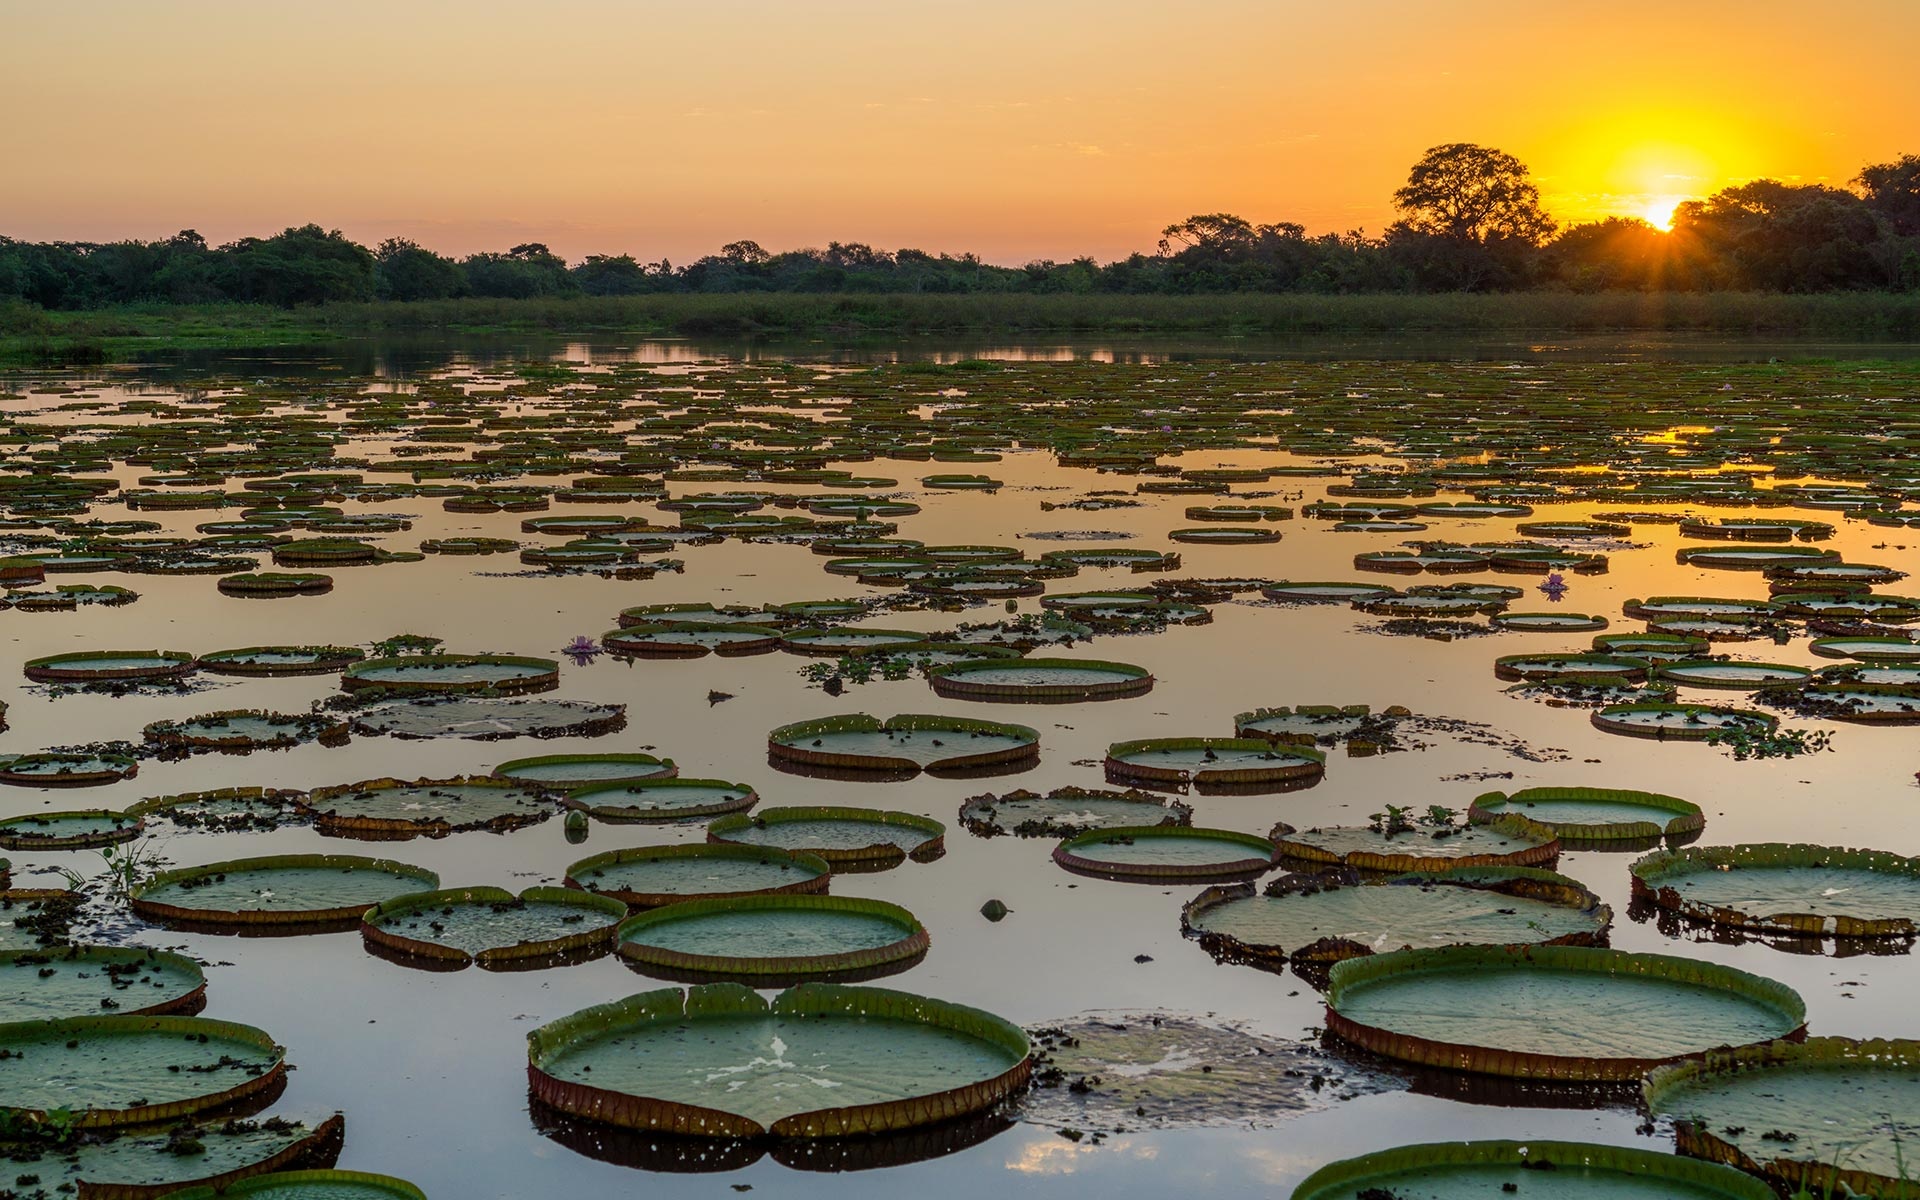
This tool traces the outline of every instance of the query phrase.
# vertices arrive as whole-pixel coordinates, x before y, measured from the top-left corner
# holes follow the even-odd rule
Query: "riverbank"
[[[544,334],[590,338],[894,338],[960,334],[993,336],[1150,334],[1240,337],[1311,334],[1420,335],[1670,333],[1756,337],[1920,341],[1920,293],[1840,293],[1805,295],[1762,293],[1601,293],[1532,292],[1485,295],[1036,295],[999,293],[859,295],[760,293],[354,303],[287,309],[242,305],[148,305],[85,311],[48,311],[21,304],[0,304],[0,361],[35,363],[117,362],[178,350],[313,345],[342,339],[434,333],[469,335]]]

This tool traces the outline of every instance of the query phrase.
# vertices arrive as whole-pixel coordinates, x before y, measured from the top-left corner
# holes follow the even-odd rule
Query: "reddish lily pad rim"
[[[565,886],[620,899],[631,908],[645,909],[686,902],[691,899],[714,900],[775,893],[827,893],[833,869],[823,857],[809,853],[795,853],[769,847],[724,843],[686,843],[660,846],[627,847],[593,855],[567,866],[564,879]],[[631,862],[677,858],[697,858],[771,861],[812,873],[787,884],[739,891],[688,894],[674,893],[645,893],[595,887],[584,878],[592,870]]]
[[[1152,882],[1217,879],[1264,873],[1279,860],[1279,849],[1272,840],[1243,832],[1213,828],[1175,825],[1097,828],[1060,841],[1052,853],[1055,862],[1069,871],[1108,879]],[[1142,841],[1188,839],[1231,842],[1245,847],[1249,853],[1243,858],[1204,864],[1121,863],[1085,857],[1076,852],[1082,848],[1119,839]]]
[[[798,981],[800,977],[819,978],[877,969],[914,960],[926,954],[931,937],[921,922],[906,908],[874,899],[801,894],[773,894],[724,899],[695,900],[659,907],[634,915],[621,922],[616,933],[616,952],[633,962],[716,979],[769,977]],[[881,918],[901,927],[901,938],[884,946],[826,954],[790,956],[736,956],[699,954],[645,944],[636,939],[647,930],[670,923],[715,914],[794,911],[842,913]]]
[[[521,964],[592,951],[613,944],[615,926],[624,918],[628,907],[619,899],[567,887],[531,886],[518,894],[489,884],[404,894],[377,903],[362,913],[361,933],[364,940],[400,954],[464,966],[474,962],[484,968]],[[412,938],[383,927],[381,921],[426,909],[456,905],[503,904],[516,902],[575,906],[614,918],[601,926],[557,937],[492,947],[476,952],[429,940]]]

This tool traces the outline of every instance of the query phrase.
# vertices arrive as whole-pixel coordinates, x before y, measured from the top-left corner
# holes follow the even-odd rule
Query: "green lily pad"
[[[1554,873],[1524,868],[1462,868],[1458,870],[1412,874],[1375,884],[1288,875],[1257,894],[1250,883],[1209,889],[1183,909],[1183,929],[1219,960],[1271,965],[1284,961],[1327,962],[1393,950],[1459,945],[1595,944],[1605,937],[1612,911],[1577,882]]]
[[[1276,860],[1278,850],[1270,840],[1234,831],[1183,826],[1098,828],[1061,841],[1053,852],[1054,861],[1066,869],[1103,878],[1147,882],[1249,877],[1266,872]]]
[[[389,860],[353,856],[308,854],[258,857],[165,871],[133,889],[131,901],[134,912],[149,919],[215,926],[303,926],[357,920],[368,907],[395,896],[438,887],[436,873]]]
[[[0,821],[0,848],[15,850],[77,849],[102,847],[130,841],[140,836],[145,828],[143,820],[135,814],[108,810],[83,810],[78,811],[29,814]]]
[[[1094,829],[1190,824],[1193,809],[1188,805],[1138,791],[1113,791],[1062,786],[1043,795],[1026,791],[973,797],[963,803],[958,814],[961,824],[975,836],[990,837],[1008,834],[1021,837],[1068,838]]]
[[[620,955],[646,972],[680,980],[731,980],[758,985],[867,978],[904,969],[924,955],[929,941],[926,929],[905,908],[875,900],[814,895],[772,895],[673,904],[633,916],[619,925],[617,949]]]
[[[208,1120],[205,1124],[190,1123],[114,1131],[116,1136],[81,1142],[60,1150],[41,1149],[31,1171],[40,1177],[38,1187],[15,1185],[19,1200],[51,1200],[71,1194],[134,1197],[213,1196],[212,1186],[239,1187],[238,1181],[295,1164],[316,1161],[332,1162],[338,1155],[344,1121],[338,1113],[321,1119]],[[235,1189],[218,1194],[239,1195]]]
[[[91,1016],[0,1024],[0,1043],[11,1052],[0,1064],[0,1113],[21,1117],[61,1109],[72,1110],[76,1128],[106,1128],[179,1117],[238,1100],[276,1085],[284,1070],[284,1052],[263,1031],[237,1023],[182,1016]]]
[[[283,1172],[257,1176],[218,1190],[200,1188],[167,1194],[162,1200],[426,1200],[425,1193],[407,1181],[389,1176],[360,1172],[327,1169]]]
[[[1908,1200],[1918,1194],[1907,1149],[1920,1140],[1920,1042],[1885,1040],[1863,1041],[1828,1037],[1711,1052],[1701,1060],[1659,1068],[1648,1077],[1643,1089],[1646,1106],[1655,1116],[1674,1117],[1677,1146],[1683,1154],[1733,1165],[1763,1175],[1788,1189],[1803,1188],[1815,1196],[1848,1194]]]
[[[944,854],[944,824],[912,813],[839,806],[790,806],[760,809],[752,814],[735,814],[718,818],[707,827],[708,841],[769,848],[819,856],[839,869],[858,865],[891,866],[910,858],[924,863]]]
[[[1499,1076],[1562,1081],[1617,1081],[1637,1078],[1656,1065],[1720,1047],[1759,1043],[1796,1033],[1806,1020],[1801,997],[1781,983],[1722,966],[1683,958],[1571,946],[1519,947],[1468,946],[1400,951],[1344,961],[1332,969],[1327,994],[1329,1032],[1366,1050],[1418,1064]]]
[[[658,822],[710,817],[745,811],[757,805],[760,798],[751,786],[718,780],[696,779],[676,779],[653,782],[612,783],[577,789],[562,800],[563,806],[609,822]]]
[[[126,1016],[197,1011],[204,998],[205,977],[197,962],[175,953],[134,947],[73,946],[46,950],[0,950],[0,1021],[13,1022],[63,1017],[111,1014]]]
[[[1315,1172],[1295,1188],[1290,1200],[1472,1200],[1505,1195],[1557,1200],[1771,1200],[1774,1194],[1764,1183],[1727,1168],[1636,1148],[1547,1141],[1479,1141],[1407,1146],[1332,1163]]]
[[[618,900],[568,888],[534,887],[517,895],[495,887],[470,887],[407,894],[380,901],[365,912],[360,929],[366,942],[400,955],[462,968],[476,961],[481,967],[509,969],[529,965],[541,965],[610,948],[615,927],[626,914],[626,906]]]
[[[403,781],[388,778],[311,790],[300,803],[315,816],[316,826],[323,834],[353,837],[393,838],[420,835],[441,836],[458,831],[487,830],[502,832],[538,823],[551,817],[555,808],[536,790],[510,781],[483,777],[458,777],[454,779]]]
[[[1039,732],[1024,726],[964,718],[907,714],[884,720],[864,714],[851,714],[784,725],[768,734],[768,753],[777,762],[854,771],[913,772],[986,768],[1038,758]]]
[[[722,899],[768,893],[824,893],[828,889],[830,868],[821,857],[764,847],[717,844],[687,844],[622,849],[591,856],[567,867],[567,885],[616,898],[635,908],[648,908],[697,899]]]
[[[1683,837],[1704,829],[1705,817],[1698,805],[1676,797],[1630,790],[1595,788],[1535,788],[1510,793],[1488,792],[1473,800],[1468,816],[1477,823],[1489,823],[1507,815],[1519,815],[1552,829],[1565,844],[1630,843],[1665,837]]]
[[[1771,843],[1677,849],[1654,853],[1632,864],[1634,897],[1691,919],[1749,931],[1827,937],[1913,937],[1920,932],[1920,860],[1883,852],[1801,844]]]
[[[527,786],[563,790],[671,778],[678,772],[672,760],[641,753],[590,753],[536,756],[503,762],[493,768],[490,776]]]
[[[1030,1070],[1028,1038],[1017,1027],[981,1011],[885,989],[807,983],[768,1000],[737,984],[713,984],[645,993],[567,1016],[528,1035],[533,1095],[560,1110],[624,1126],[706,1137],[827,1137],[879,1133],[949,1120],[987,1109],[1025,1085]]]

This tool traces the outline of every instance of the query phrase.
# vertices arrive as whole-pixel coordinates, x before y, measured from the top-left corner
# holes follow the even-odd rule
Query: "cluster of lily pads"
[[[591,648],[638,661],[785,652],[810,659],[822,687],[918,673],[941,700],[1069,704],[1139,697],[1156,683],[1146,668],[1072,654],[1083,641],[1204,625],[1223,604],[1344,605],[1384,632],[1525,639],[1544,648],[1494,656],[1493,674],[1519,693],[1582,701],[1606,733],[1727,745],[1741,758],[1803,753],[1826,742],[1773,714],[1871,725],[1920,722],[1920,600],[1886,592],[1904,573],[1825,548],[1843,521],[1901,530],[1920,523],[1919,427],[1898,388],[1826,367],[1716,368],[1713,419],[1667,369],[1620,363],[1523,373],[1410,362],[1359,386],[1341,364],[1025,367],[931,380],[905,367],[832,374],[770,362],[687,381],[638,364],[431,376],[404,390],[243,385],[122,404],[141,424],[93,418],[81,400],[0,418],[0,609],[53,615],[136,603],[136,589],[57,576],[206,576],[234,600],[323,596],[380,565],[512,555],[525,575],[590,574],[641,582],[727,541],[804,547],[860,597],[769,605],[639,604]],[[1777,981],[1688,958],[1610,950],[1611,911],[1583,884],[1555,871],[1562,849],[1631,850],[1632,914],[1674,937],[1905,951],[1920,931],[1920,859],[1816,844],[1699,845],[1705,814],[1679,797],[1561,786],[1480,795],[1464,815],[1405,799],[1358,825],[1246,831],[1194,826],[1189,805],[1141,790],[1058,789],[974,797],[958,818],[970,833],[1051,838],[1058,866],[1090,879],[1207,886],[1182,906],[1183,928],[1220,961],[1294,972],[1324,993],[1329,1039],[1408,1067],[1584,1088],[1631,1084],[1688,1158],[1546,1141],[1407,1147],[1323,1168],[1295,1193],[1311,1199],[1516,1192],[1547,1176],[1621,1194],[1765,1195],[1765,1184],[1893,1197],[1909,1190],[1898,1154],[1920,1108],[1920,1051],[1910,1042],[1807,1038],[1802,1000]],[[672,984],[552,1021],[528,1039],[535,1121],[581,1119],[651,1134],[761,1144],[860,1139],[978,1119],[1026,1087],[1035,1060],[1030,1037],[998,1016],[860,983],[910,968],[929,952],[929,931],[902,906],[829,894],[833,877],[940,857],[945,824],[914,813],[848,806],[766,807],[748,783],[681,778],[670,759],[607,752],[510,759],[484,775],[204,793],[0,820],[0,846],[21,852],[121,846],[154,822],[229,831],[308,822],[323,835],[387,841],[523,828],[561,814],[571,841],[598,824],[703,821],[706,842],[610,850],[572,864],[560,886],[455,888],[405,862],[349,855],[264,856],[163,871],[129,889],[132,911],[161,926],[287,934],[357,927],[369,952],[420,968],[533,969],[607,955]],[[158,950],[38,944],[5,948],[0,1113],[19,1128],[123,1130],[99,1143],[46,1139],[43,1188],[252,1188],[242,1177],[337,1153],[341,1122],[196,1122],[283,1086],[284,1057],[261,1030],[193,1017],[206,985],[196,963]],[[303,715],[234,708],[147,726],[143,747],[39,750],[0,758],[0,783],[32,788],[109,784],[134,776],[142,756],[389,737],[594,736],[620,727],[622,707],[555,699],[557,659],[286,645],[212,652],[85,650],[26,661],[25,677],[54,690],[159,687],[201,675],[340,674],[337,701]],[[1230,736],[1116,741],[1102,764],[1110,782],[1153,791],[1285,791],[1319,781],[1327,748],[1388,745],[1396,711],[1298,706],[1243,712]],[[1036,765],[1042,735],[1030,726],[949,716],[840,714],[778,727],[766,742],[773,769],[853,781],[1013,774]],[[1011,502],[988,464],[1038,449],[1104,486],[1042,510],[1182,505],[1168,548],[1087,543],[1030,555],[1014,545],[934,544],[901,535],[925,504]],[[1726,580],[1730,596],[1649,596],[1606,612],[1512,607],[1608,569],[1658,525],[1680,535],[1676,564]],[[1383,582],[1273,579],[1297,516],[1302,537],[1354,535],[1353,571]],[[418,1196],[398,1181],[329,1174],[274,1185],[328,1195]],[[992,604],[1009,615],[927,633],[867,621],[887,612],[975,612]],[[484,532],[397,542],[427,505],[484,519]],[[737,1061],[774,1038],[788,1049],[780,1068],[720,1080],[693,1047]],[[1246,575],[1182,579],[1183,554],[1248,563]],[[1745,654],[1798,640],[1834,665],[1816,669]],[[1126,587],[1058,586],[1084,571],[1143,576]],[[10,906],[51,906],[59,898],[8,888]],[[915,464],[913,485],[864,463]]]

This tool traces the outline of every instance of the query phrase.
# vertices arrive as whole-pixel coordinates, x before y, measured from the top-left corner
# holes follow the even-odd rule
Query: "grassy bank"
[[[1130,334],[1237,336],[1312,334],[1544,334],[1673,333],[1744,336],[1920,340],[1920,293],[1844,293],[1809,295],[1758,293],[1586,294],[1537,292],[1489,295],[1028,295],[1024,294],[896,295],[736,294],[516,300],[469,299],[410,303],[350,303],[289,310],[239,305],[185,306],[154,305],[79,312],[54,312],[0,302],[0,357],[13,361],[110,361],[173,349],[315,344],[343,338],[428,334],[553,334],[597,340],[647,337],[900,338],[947,334],[993,335]]]

